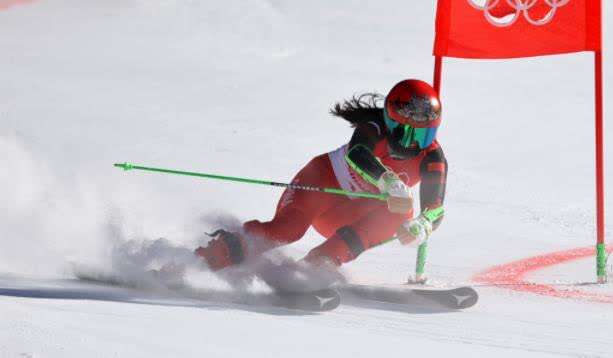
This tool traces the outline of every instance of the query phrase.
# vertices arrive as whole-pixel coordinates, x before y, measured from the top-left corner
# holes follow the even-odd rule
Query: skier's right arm
[[[398,176],[398,175],[384,166],[378,158],[374,155],[373,150],[377,142],[383,138],[380,126],[375,122],[367,122],[358,124],[350,141],[346,160],[351,168],[365,180],[370,183],[378,187],[381,192],[389,194],[388,203],[389,210],[395,213],[406,214],[412,209],[413,201],[410,190]]]

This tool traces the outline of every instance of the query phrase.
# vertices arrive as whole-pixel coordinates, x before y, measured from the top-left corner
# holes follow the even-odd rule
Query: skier
[[[435,90],[424,81],[409,79],[400,82],[393,87],[385,98],[378,94],[367,93],[336,104],[330,111],[332,115],[346,119],[355,129],[350,141],[334,151],[314,157],[295,177],[291,183],[327,187],[339,187],[345,190],[388,194],[387,203],[378,200],[331,195],[325,193],[290,189],[285,190],[278,203],[274,218],[269,222],[247,221],[237,233],[217,229],[208,245],[195,250],[196,255],[203,258],[211,269],[215,271],[240,263],[267,250],[299,240],[311,225],[328,240],[309,252],[304,260],[317,265],[329,263],[338,266],[355,259],[364,251],[379,244],[395,235],[404,244],[418,244],[425,241],[440,224],[442,217],[431,223],[424,215],[424,211],[442,207],[444,198],[447,173],[447,163],[443,151],[435,138],[441,119],[441,104]],[[421,214],[414,217],[412,187],[420,183]]]

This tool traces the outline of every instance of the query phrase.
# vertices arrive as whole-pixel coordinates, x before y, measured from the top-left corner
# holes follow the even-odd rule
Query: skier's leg
[[[412,217],[412,212],[405,215],[390,213],[385,203],[377,203],[377,207],[373,210],[367,213],[355,222],[341,227],[325,242],[311,251],[305,259],[310,262],[315,263],[330,262],[338,266],[355,259],[364,251],[388,239],[394,235],[398,227],[408,218]]]
[[[286,189],[278,203],[275,215],[271,221],[263,222],[255,220],[247,222],[243,225],[243,233],[231,233],[220,229],[213,240],[205,247],[198,248],[195,253],[204,258],[214,271],[232,265],[241,263],[249,255],[258,254],[271,248],[293,242],[301,238],[312,223],[313,219],[328,208],[348,199],[320,192]],[[329,187],[338,187],[337,182],[327,155],[321,155],[310,161],[293,179],[291,183]]]
[[[242,228],[247,235],[260,238],[270,243],[273,247],[291,243],[300,239],[311,225],[316,217],[330,208],[349,200],[344,197],[318,192],[290,189],[286,189],[279,200],[274,218],[270,221],[264,222],[253,220],[245,223]],[[325,187],[339,187],[327,155],[322,155],[315,158],[297,174],[291,184],[301,184]]]

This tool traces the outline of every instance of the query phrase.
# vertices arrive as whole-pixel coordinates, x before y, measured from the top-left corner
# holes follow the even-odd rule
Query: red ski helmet
[[[407,79],[396,84],[390,91],[386,97],[384,107],[384,117],[386,126],[388,130],[397,140],[401,146],[406,148],[415,143],[422,149],[427,147],[434,141],[437,129],[441,121],[441,113],[442,107],[437,93],[434,88],[424,81],[413,79]]]

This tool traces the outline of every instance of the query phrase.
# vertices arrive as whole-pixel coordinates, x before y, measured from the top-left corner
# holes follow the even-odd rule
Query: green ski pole
[[[425,283],[425,268],[428,244],[427,241],[419,245],[417,252],[416,264],[415,271],[415,283]]]
[[[149,167],[126,163],[117,163],[113,166],[126,170],[137,170],[162,173],[189,176],[228,181],[239,182],[251,184],[256,184],[288,188],[298,190],[315,191],[338,195],[343,195],[364,198],[368,198],[386,201],[389,196],[386,194],[379,194],[363,192],[357,192],[347,191],[336,188],[326,188],[307,185],[302,185],[282,183],[270,181],[237,177],[227,176],[212,174],[175,170],[162,168]]]
[[[415,270],[415,283],[425,283],[425,268],[427,253],[428,242],[426,241],[418,246]],[[440,218],[444,215],[444,209],[442,206],[435,209],[425,210],[422,214],[432,223]],[[382,242],[378,245],[382,245],[388,243],[397,239],[397,237],[395,236]]]
[[[437,208],[424,211],[423,214],[430,222],[434,222],[435,221],[444,215],[444,209],[443,207],[439,207]],[[399,239],[395,236],[392,237],[375,245],[372,247],[380,246],[396,240]]]
[[[415,269],[415,282],[424,284],[426,280],[425,273],[425,267],[427,255],[428,242],[426,241],[419,245],[417,252],[416,264]],[[442,206],[432,210],[427,210],[422,214],[432,223],[444,215],[444,210]]]

